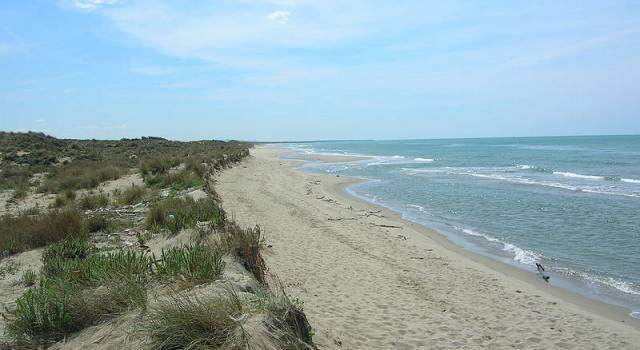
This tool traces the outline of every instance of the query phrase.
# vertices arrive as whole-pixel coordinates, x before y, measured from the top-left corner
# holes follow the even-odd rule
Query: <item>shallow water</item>
[[[298,154],[314,153],[364,155],[373,156],[370,160],[333,164],[309,162],[303,166],[306,170],[362,177],[374,180],[353,186],[349,189],[354,195],[401,212],[406,218],[438,229],[458,245],[532,271],[537,261],[551,270],[552,284],[574,289],[586,295],[629,308],[637,318],[640,308],[640,136],[594,136],[578,137],[507,138],[383,141],[349,141],[287,144]]]

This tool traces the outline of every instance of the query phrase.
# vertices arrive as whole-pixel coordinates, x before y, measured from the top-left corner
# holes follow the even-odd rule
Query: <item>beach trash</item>
[[[168,217],[169,221],[173,221],[175,218],[176,217],[172,214],[169,214]]]

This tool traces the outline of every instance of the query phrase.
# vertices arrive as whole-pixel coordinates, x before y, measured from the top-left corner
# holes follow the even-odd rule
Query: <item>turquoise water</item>
[[[633,317],[640,317],[640,136],[592,136],[575,137],[505,138],[381,141],[349,141],[287,144],[298,154],[344,154],[373,156],[369,160],[333,164],[309,162],[302,167],[307,170],[362,177],[372,180],[348,188],[352,194],[400,212],[407,218],[437,229],[458,245],[534,272],[538,261],[551,271],[551,283],[630,309]]]

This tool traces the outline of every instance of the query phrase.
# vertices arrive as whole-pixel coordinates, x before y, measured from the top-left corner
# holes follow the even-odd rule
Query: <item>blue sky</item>
[[[496,1],[256,0],[163,1],[155,0],[5,0],[0,5],[0,130],[40,130],[59,137],[114,138],[151,135],[177,139],[229,138],[251,140],[336,139],[372,139],[640,133],[640,1]]]

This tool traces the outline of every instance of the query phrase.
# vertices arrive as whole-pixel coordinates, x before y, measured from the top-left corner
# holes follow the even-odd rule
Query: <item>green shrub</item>
[[[53,210],[46,214],[30,215],[24,214],[17,217],[10,217],[8,216],[0,217],[0,256],[4,256],[39,247],[71,237],[84,237],[86,234],[83,216],[76,210],[72,208],[68,208],[63,210]]]
[[[132,185],[120,193],[118,201],[122,205],[130,205],[138,203],[143,199],[147,191],[146,187]]]
[[[246,339],[238,322],[243,312],[243,307],[237,295],[230,293],[230,294],[204,300],[182,296],[177,296],[153,309],[149,314],[141,327],[140,332],[149,338],[149,348],[163,350],[186,349],[200,350],[219,349],[246,349]]]
[[[192,284],[198,284],[210,282],[217,279],[222,275],[225,265],[223,258],[223,251],[215,247],[210,247],[199,245],[194,246],[186,246],[178,248],[172,248],[162,251],[160,258],[155,261],[155,272],[160,278],[183,281]]]
[[[171,233],[176,233],[185,228],[190,228],[195,226],[198,221],[209,221],[216,226],[225,223],[225,216],[224,212],[218,205],[216,201],[210,198],[203,198],[196,201],[189,197],[183,199],[179,198],[169,198],[159,202],[147,212],[146,227],[152,230],[158,230],[164,228],[168,229]]]
[[[81,197],[78,204],[81,209],[88,210],[93,210],[98,208],[107,207],[109,204],[109,197],[103,193],[99,193],[94,195],[88,194]]]

